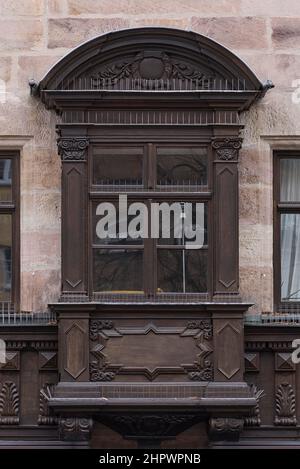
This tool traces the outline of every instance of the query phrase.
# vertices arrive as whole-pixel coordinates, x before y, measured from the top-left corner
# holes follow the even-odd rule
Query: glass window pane
[[[206,245],[208,244],[207,221],[207,203],[196,202],[189,202],[185,201],[180,203],[180,209],[174,206],[174,210],[170,211],[170,217],[161,215],[159,222],[159,229],[160,236],[158,240],[158,245],[184,245],[187,243]],[[167,227],[169,227],[170,237],[165,237],[168,233]],[[182,236],[178,237],[179,232],[181,232]]]
[[[196,293],[207,292],[207,251],[203,250],[157,249],[158,279],[157,287],[159,292]]]
[[[299,185],[300,177],[300,158],[282,158],[280,161],[280,197],[281,201],[286,202],[300,202],[300,183]]]
[[[129,215],[119,210],[119,202],[109,201],[98,201],[93,203],[93,243],[100,245],[130,245],[143,244],[143,240],[142,236],[136,237],[130,236],[133,226],[131,222],[134,218],[136,222],[133,227],[136,227],[137,234],[142,231],[142,227],[140,223],[138,223],[137,216],[140,220],[144,219],[140,212],[137,212],[137,215]],[[133,202],[128,201],[128,206]]]
[[[143,185],[143,147],[119,147],[111,148],[95,147],[93,151],[93,183],[97,185],[103,185],[128,186]]]
[[[12,160],[10,159],[4,159],[0,158],[0,202],[12,201]]]
[[[157,185],[161,186],[166,185],[172,185],[176,186],[180,185],[189,186],[207,186],[207,150],[204,148],[191,147],[187,148],[179,147],[176,148],[162,147],[157,148]]]
[[[95,249],[93,252],[93,292],[104,292],[119,293],[117,292],[134,293],[141,292],[143,289],[143,250],[109,249]]]
[[[300,214],[287,213],[281,215],[281,295],[283,300],[290,301],[300,300]]]
[[[10,301],[11,299],[12,259],[12,216],[8,214],[0,214],[0,301]]]

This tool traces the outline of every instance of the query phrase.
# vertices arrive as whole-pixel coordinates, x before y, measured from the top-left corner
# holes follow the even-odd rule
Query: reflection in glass
[[[11,215],[7,214],[0,214],[0,301],[9,301],[11,296],[11,289],[12,267],[12,219]]]
[[[283,300],[290,301],[300,300],[300,214],[289,213],[281,214],[281,295]]]
[[[283,202],[300,202],[300,183],[299,185],[300,177],[300,158],[282,158],[280,161],[280,174],[281,178],[280,183],[280,200]]]
[[[193,243],[197,238],[186,237],[184,230],[184,224],[179,220],[174,219],[174,212],[170,212],[170,237],[162,237],[162,224],[164,221],[160,216],[160,236],[158,240],[158,245],[184,245],[187,243]],[[205,215],[203,220],[203,216],[197,219],[196,214],[196,202],[185,202],[181,204],[181,209],[183,217],[187,224],[189,220],[186,218],[184,218],[184,203],[190,203],[192,207],[192,224],[191,228],[193,232],[199,232],[204,230],[204,238],[202,235],[201,239],[204,239],[204,245],[208,245],[207,220],[208,211],[207,208],[207,203],[201,203],[197,202],[198,205],[202,205],[204,209],[201,213]],[[182,235],[180,238],[174,236],[175,231],[175,224],[179,221],[181,227]],[[167,223],[169,220],[165,220]]]
[[[0,158],[0,202],[7,202],[12,201],[12,181],[11,177],[12,167],[12,160],[10,159],[4,159]]]
[[[143,291],[143,254],[142,250],[110,249],[94,249],[93,254],[93,292],[109,292],[116,293],[120,292],[133,293]]]
[[[124,148],[120,147],[111,148],[94,147],[93,164],[93,183],[97,185],[111,185],[118,186],[143,185],[143,148],[139,147],[128,147]]]
[[[173,249],[158,249],[157,253],[158,273],[158,281],[157,286],[159,292],[195,293],[206,292],[207,290],[207,250]]]
[[[135,215],[128,215],[124,217],[122,215],[119,211],[119,203],[111,201],[106,203],[113,204],[114,210],[110,209],[102,211],[103,215],[97,215],[97,208],[101,202],[95,202],[93,205],[93,243],[100,245],[130,245],[143,244],[143,237],[131,237],[128,232],[131,220],[137,216]],[[110,234],[116,233],[115,237],[102,235],[102,228],[106,233],[109,229]],[[138,226],[136,230],[140,231],[140,226]],[[103,222],[100,227],[99,223],[102,220]]]
[[[207,185],[207,150],[203,148],[192,147],[188,148],[175,148],[161,147],[157,149],[157,185],[161,186],[166,185],[203,186]]]

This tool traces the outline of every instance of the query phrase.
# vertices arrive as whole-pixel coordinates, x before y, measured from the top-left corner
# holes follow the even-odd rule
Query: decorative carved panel
[[[112,321],[90,320],[90,350],[91,354],[90,371],[90,380],[95,381],[111,381],[118,375],[131,375],[142,376],[151,382],[161,375],[176,374],[184,378],[184,373],[190,380],[208,381],[213,379],[212,351],[211,341],[212,335],[212,327],[210,319],[192,321],[183,326],[160,326],[152,322],[139,326],[117,326]]]
[[[159,89],[163,90],[174,89],[179,89],[180,85],[184,90],[188,82],[191,89],[202,86],[202,89],[209,89],[215,83],[216,87],[216,73],[211,70],[206,66],[196,66],[188,62],[188,58],[185,60],[177,58],[172,54],[160,50],[146,51],[142,50],[135,55],[119,61],[115,61],[110,64],[103,67],[98,71],[83,75],[74,83],[81,83],[82,87],[90,86],[97,89],[102,86],[118,87],[118,89],[139,89],[152,90]],[[232,86],[233,82],[229,82],[227,86]],[[219,82],[222,77],[218,74]]]
[[[199,421],[199,417],[192,413],[180,413],[176,414],[156,413],[157,414],[149,413],[133,413],[126,415],[113,414],[101,416],[100,421],[115,430],[123,434],[127,438],[143,439],[145,438],[162,439],[167,436],[174,436],[180,432],[191,426]]]
[[[65,366],[64,368],[74,379],[78,378],[80,375],[86,368],[86,356],[84,339],[85,335],[85,331],[76,323],[75,323],[65,332],[66,352]]]
[[[217,362],[216,365],[219,372],[228,379],[230,379],[240,370],[241,366],[241,358],[239,354],[241,347],[241,330],[237,327],[232,325],[232,323],[227,321],[226,323],[219,326],[215,331],[216,338],[218,346]]]

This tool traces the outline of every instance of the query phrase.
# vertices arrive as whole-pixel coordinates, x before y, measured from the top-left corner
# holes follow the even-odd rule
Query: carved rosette
[[[244,423],[243,419],[224,417],[212,417],[209,422],[209,431],[210,439],[214,441],[225,441],[223,440],[232,441],[238,441],[238,440],[243,429]]]
[[[61,417],[59,420],[59,439],[66,441],[89,441],[92,428],[93,424],[93,420],[91,418],[69,417]]]
[[[0,394],[0,424],[5,425],[13,425],[19,423],[19,393],[16,384],[12,382],[8,381],[3,383]]]
[[[229,161],[238,159],[238,152],[241,147],[242,142],[242,138],[215,138],[212,142],[212,146],[215,150],[216,158],[223,161]]]
[[[72,138],[60,138],[58,141],[58,152],[61,157],[62,161],[85,161],[86,150],[89,144],[89,140],[84,137],[74,137]]]
[[[296,402],[295,393],[293,387],[288,383],[283,383],[277,386],[275,397],[275,409],[276,413],[274,423],[276,425],[288,426],[292,426],[297,425],[296,410]]]

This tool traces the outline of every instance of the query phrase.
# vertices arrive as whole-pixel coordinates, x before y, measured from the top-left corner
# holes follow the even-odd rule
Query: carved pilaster
[[[212,417],[209,422],[209,435],[211,440],[216,441],[236,441],[238,440],[243,429],[244,422],[243,419],[224,417]]]
[[[238,170],[237,166],[238,158],[238,153],[241,146],[242,139],[238,137],[216,137],[212,139],[212,148],[214,156],[214,177],[216,221],[215,227],[216,241],[215,259],[214,292],[214,296],[233,294],[238,294],[238,281],[239,277],[238,266]]]
[[[66,441],[89,441],[91,432],[92,431],[93,421],[91,418],[69,417],[61,417],[59,420],[59,439]]]
[[[61,157],[62,161],[85,161],[86,157],[86,150],[89,144],[89,140],[85,137],[74,137],[70,138],[60,138],[58,141],[58,152]]]
[[[62,168],[62,293],[76,293],[86,294],[87,288],[86,282],[87,272],[86,262],[87,258],[86,222],[87,206],[87,200],[86,196],[87,190],[87,170],[86,157],[89,140],[85,137],[62,137],[58,139],[58,151],[61,157],[63,163]]]

